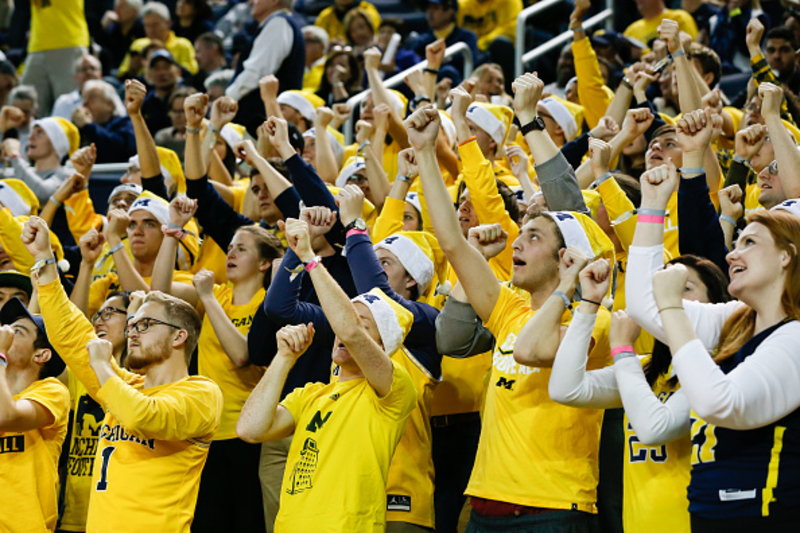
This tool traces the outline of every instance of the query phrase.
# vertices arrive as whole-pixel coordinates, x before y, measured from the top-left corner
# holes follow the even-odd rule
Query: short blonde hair
[[[192,354],[197,346],[202,323],[198,314],[192,306],[183,300],[159,291],[152,291],[147,294],[142,304],[153,303],[157,304],[162,307],[172,323],[187,332],[187,339],[184,345],[185,357],[187,365],[190,363]]]

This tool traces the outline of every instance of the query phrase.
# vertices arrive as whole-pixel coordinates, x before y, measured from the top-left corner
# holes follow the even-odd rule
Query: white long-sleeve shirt
[[[689,406],[703,419],[713,424],[730,429],[745,430],[764,426],[782,418],[800,407],[800,322],[793,321],[777,329],[762,342],[754,352],[728,374],[724,373],[708,354],[709,350],[717,346],[721,329],[731,314],[745,304],[740,302],[713,304],[684,301],[684,308],[698,338],[684,345],[673,356],[673,366],[681,383],[681,394],[685,394]],[[652,275],[663,266],[663,245],[646,247],[632,246],[629,250],[626,286],[629,315],[658,339],[666,343],[666,337],[653,294]],[[665,406],[675,400],[675,394]]]
[[[279,12],[271,15],[263,22],[258,35],[254,40],[250,55],[243,63],[243,70],[226,90],[226,95],[238,101],[251,92],[258,89],[260,80],[263,76],[275,73],[291,51],[294,40],[294,34],[291,26],[283,17],[277,16]]]

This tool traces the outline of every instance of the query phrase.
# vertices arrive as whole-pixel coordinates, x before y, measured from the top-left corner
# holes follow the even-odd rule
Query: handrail
[[[525,29],[527,24],[527,20],[532,16],[553,6],[566,1],[567,0],[543,0],[522,10],[517,16],[516,25],[515,62],[515,79],[523,74],[523,65],[522,58],[525,53],[526,39],[526,34]]]
[[[464,55],[464,79],[468,78],[471,74],[473,69],[473,60],[472,53],[468,45],[463,42],[459,42],[445,49],[444,60],[454,55],[459,54]],[[349,145],[353,142],[354,134],[354,126],[353,122],[356,106],[366,99],[370,90],[365,90],[349,98],[347,102],[352,108],[350,116],[344,126],[345,146]],[[428,64],[427,60],[424,60],[411,67],[393,76],[383,82],[385,86],[392,87],[404,82],[405,77],[412,72],[426,68]],[[432,98],[435,95],[428,95]]]
[[[117,163],[95,164],[92,169],[90,180],[98,174],[117,173],[123,173],[127,171],[130,165],[126,162]],[[3,169],[3,177],[8,178],[13,178],[15,174],[13,167],[7,167]]]
[[[556,48],[572,40],[573,36],[573,32],[570,30],[557,37],[543,44],[524,54],[521,59],[522,67],[534,60]],[[584,28],[589,28],[597,25],[605,20],[613,17],[613,9],[605,9],[596,15],[586,20],[582,24]]]

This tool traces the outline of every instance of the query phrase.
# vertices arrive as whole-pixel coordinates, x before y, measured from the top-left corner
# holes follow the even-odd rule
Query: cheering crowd
[[[506,532],[567,533],[796,532],[800,527],[800,303],[800,14],[774,0],[689,1],[635,0],[639,18],[625,12],[623,31],[585,29],[583,21],[603,7],[579,0],[529,21],[526,49],[569,30],[573,40],[514,79],[514,44],[522,0],[425,0],[393,18],[366,1],[336,0],[313,13],[308,1],[149,1],[34,0],[0,5],[0,130],[5,179],[0,180],[0,475],[2,532]],[[29,23],[25,49],[13,46],[13,27]],[[477,67],[446,50],[465,42]],[[425,60],[397,86],[385,81]]]

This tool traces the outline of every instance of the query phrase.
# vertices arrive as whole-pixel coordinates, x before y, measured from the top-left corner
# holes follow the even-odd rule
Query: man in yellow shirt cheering
[[[58,516],[57,499],[58,476],[57,467],[62,445],[66,436],[69,411],[69,391],[56,377],[64,371],[64,364],[48,341],[42,317],[31,315],[17,297],[8,301],[0,312],[0,370],[0,492],[14,496],[14,504],[0,512],[0,531],[11,533],[54,530]]]
[[[386,530],[386,486],[391,459],[416,403],[416,391],[410,374],[389,356],[400,348],[413,320],[413,315],[377,289],[350,300],[314,254],[307,223],[289,218],[283,228],[292,250],[300,259],[311,278],[332,332],[336,335],[332,359],[341,368],[338,380],[330,384],[312,383],[291,393],[279,403],[280,394],[290,369],[311,343],[314,335],[314,324],[285,326],[277,335],[278,353],[243,408],[237,427],[237,434],[246,441],[257,442],[280,439],[293,435],[282,486],[281,502],[275,530],[289,532],[299,531],[365,533]]]
[[[128,345],[127,364],[136,374],[120,368],[114,359],[112,343],[97,337],[91,324],[75,306],[70,303],[59,281],[50,245],[48,228],[42,219],[33,216],[25,223],[21,239],[35,260],[38,272],[39,300],[54,346],[91,395],[107,412],[100,431],[94,468],[86,531],[123,533],[164,531],[188,533],[192,522],[201,474],[212,438],[220,423],[223,397],[219,387],[208,378],[188,375],[188,365],[199,336],[200,320],[193,308],[183,301],[156,291],[149,292],[139,307],[136,302],[128,312],[135,312],[127,327]]]
[[[595,223],[579,213],[557,212],[529,214],[513,247],[513,289],[498,282],[486,259],[506,248],[506,233],[499,224],[472,228],[465,239],[455,214],[443,208],[450,201],[440,173],[433,144],[440,125],[437,111],[422,107],[406,120],[410,142],[415,149],[420,177],[428,204],[443,206],[430,211],[435,233],[475,311],[497,340],[487,386],[478,451],[467,491],[473,507],[469,530],[477,533],[506,530],[595,532],[598,450],[602,411],[578,411],[559,408],[548,395],[550,368],[566,325],[571,319],[570,308],[579,270],[596,252],[589,236],[600,232]],[[542,118],[536,116],[536,107],[543,88],[543,82],[530,74],[516,80],[515,107],[541,170],[561,154],[547,134]],[[596,368],[606,365],[610,314],[604,312],[604,322],[593,330],[589,366]],[[600,307],[597,298],[585,304]]]
[[[658,28],[664,18],[678,21],[680,31],[685,32],[695,40],[699,32],[695,21],[691,14],[681,9],[667,9],[663,0],[636,0],[637,9],[643,18],[628,26],[624,32],[624,36],[634,38],[649,47],[651,42],[659,37]]]

